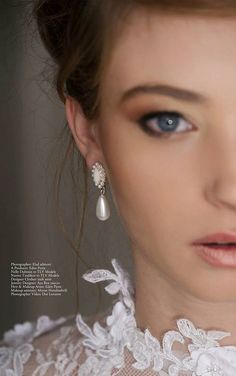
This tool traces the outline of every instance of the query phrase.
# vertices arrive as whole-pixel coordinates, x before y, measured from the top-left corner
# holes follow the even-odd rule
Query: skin
[[[84,117],[80,105],[68,96],[65,106],[68,123],[78,147],[86,160],[89,170],[96,161],[103,164],[116,206],[131,241],[135,271],[135,290],[136,318],[139,328],[149,328],[157,338],[166,330],[176,329],[175,319],[183,317],[190,319],[197,327],[230,331],[232,335],[221,340],[221,344],[236,344],[236,269],[211,266],[200,257],[190,243],[199,238],[220,231],[236,231],[236,37],[236,19],[167,15],[138,9],[133,14],[112,51],[102,83],[101,117],[93,123]],[[144,132],[138,123],[139,117],[154,111],[175,111],[183,115],[181,133],[171,133],[169,138],[159,138]],[[145,84],[164,84],[196,92],[207,97],[204,102],[187,101],[156,93],[142,93],[121,102],[121,98],[128,89]],[[154,118],[150,123],[160,132],[158,117]]]

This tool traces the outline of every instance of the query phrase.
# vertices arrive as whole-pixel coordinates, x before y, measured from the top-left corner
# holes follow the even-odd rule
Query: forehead
[[[103,82],[104,91],[108,99],[118,99],[122,91],[139,84],[156,82],[167,83],[191,90],[194,86],[195,91],[199,91],[220,96],[225,91],[231,90],[235,93],[234,101],[236,96],[236,18],[225,18],[159,14],[158,11],[151,12],[140,10],[133,13],[122,27],[120,36],[113,47]]]

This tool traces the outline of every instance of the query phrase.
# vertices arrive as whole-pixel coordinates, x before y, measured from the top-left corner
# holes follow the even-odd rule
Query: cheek
[[[130,237],[140,248],[156,251],[160,249],[172,248],[173,242],[183,244],[188,236],[185,224],[190,222],[190,208],[194,202],[193,191],[194,181],[190,185],[192,166],[190,160],[181,155],[175,147],[171,148],[171,141],[167,144],[163,141],[151,138],[139,130],[117,124],[105,124],[102,133],[104,154],[109,174],[109,181],[115,204]]]

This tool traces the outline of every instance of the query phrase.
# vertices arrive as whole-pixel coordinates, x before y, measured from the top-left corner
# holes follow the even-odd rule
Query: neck
[[[138,327],[143,330],[148,328],[153,336],[160,339],[165,332],[171,330],[178,330],[176,320],[180,318],[185,318],[193,322],[196,328],[200,328],[206,330],[217,330],[230,332],[231,335],[220,340],[220,345],[236,345],[236,320],[235,316],[236,310],[236,303],[228,302],[207,302],[190,295],[177,286],[165,276],[160,273],[155,266],[148,261],[141,253],[134,253],[135,275],[135,316]]]

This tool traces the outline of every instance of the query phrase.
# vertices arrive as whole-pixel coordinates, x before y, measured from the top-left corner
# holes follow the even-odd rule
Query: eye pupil
[[[178,117],[176,115],[161,115],[160,117],[160,121],[159,125],[162,130],[165,131],[170,131],[176,128],[178,124]],[[172,116],[172,118],[170,117]]]

